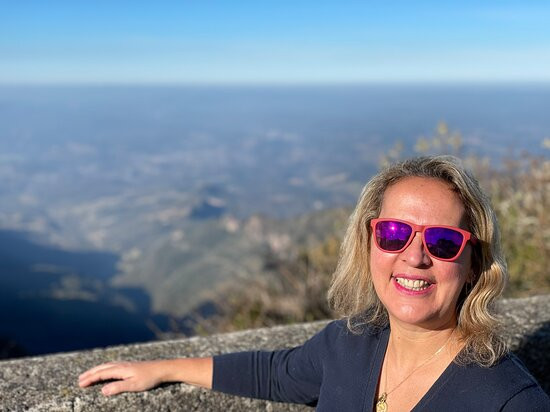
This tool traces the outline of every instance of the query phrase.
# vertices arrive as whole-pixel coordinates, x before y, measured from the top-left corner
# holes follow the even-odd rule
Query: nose
[[[418,267],[431,265],[432,261],[425,249],[421,238],[422,234],[418,232],[415,235],[415,236],[407,248],[401,253],[402,259],[408,263],[412,267]]]

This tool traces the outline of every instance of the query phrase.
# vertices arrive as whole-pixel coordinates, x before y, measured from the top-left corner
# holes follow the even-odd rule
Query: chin
[[[390,319],[392,318],[398,321],[409,324],[414,325],[421,325],[434,319],[426,313],[422,313],[417,309],[413,308],[409,306],[403,306],[390,311]]]
[[[453,313],[448,315],[443,313],[427,311],[425,307],[421,308],[416,307],[412,305],[405,304],[398,307],[391,306],[388,309],[390,320],[409,325],[432,329],[438,328],[451,322],[454,317]]]

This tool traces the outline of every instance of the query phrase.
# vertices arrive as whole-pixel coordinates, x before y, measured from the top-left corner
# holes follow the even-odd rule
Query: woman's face
[[[452,262],[438,260],[429,256],[424,249],[420,233],[416,233],[412,241],[406,249],[399,253],[388,253],[377,248],[371,238],[370,264],[373,282],[377,295],[388,311],[392,323],[398,322],[402,324],[432,329],[451,325],[456,322],[456,314],[455,310],[458,298],[471,270],[471,247],[468,242],[459,258]],[[449,185],[441,180],[429,178],[410,177],[402,180],[388,188],[384,195],[380,218],[396,218],[420,225],[443,225],[459,227],[465,229],[465,209],[458,195],[451,190]],[[413,280],[419,280],[414,290],[410,289]]]

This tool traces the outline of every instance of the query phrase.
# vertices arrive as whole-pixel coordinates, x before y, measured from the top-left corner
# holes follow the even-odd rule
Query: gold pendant
[[[376,412],[386,412],[387,410],[387,404],[386,402],[387,394],[384,392],[379,398],[376,404]]]

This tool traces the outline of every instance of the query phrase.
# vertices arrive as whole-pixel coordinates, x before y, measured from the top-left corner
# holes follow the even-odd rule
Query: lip
[[[435,283],[427,277],[412,275],[399,274],[391,276],[392,282],[398,291],[403,294],[411,296],[419,296],[426,295],[432,292],[435,287]],[[427,288],[417,291],[408,289],[399,284],[396,279],[397,277],[405,279],[414,280],[422,280],[427,282],[431,284]]]

